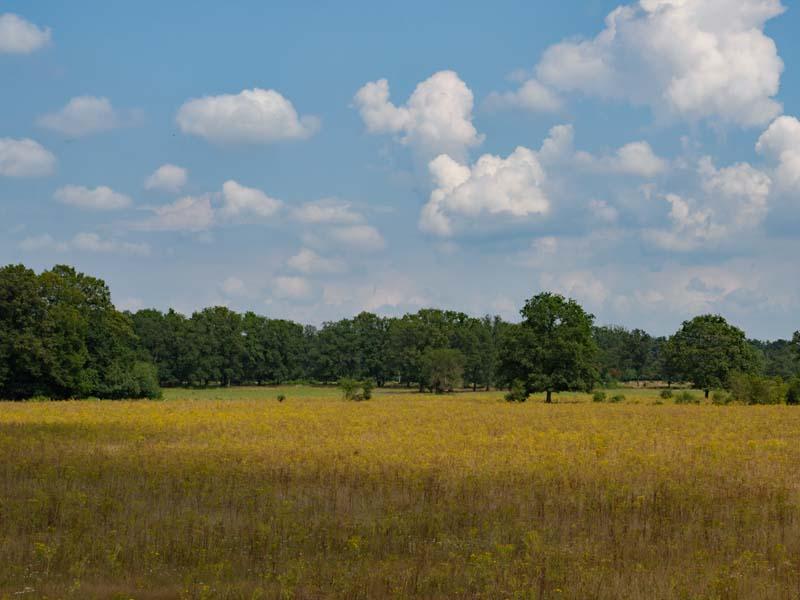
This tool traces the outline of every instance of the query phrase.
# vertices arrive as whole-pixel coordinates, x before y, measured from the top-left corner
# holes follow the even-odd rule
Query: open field
[[[782,406],[656,405],[656,392],[627,389],[625,404],[594,404],[584,395],[563,395],[558,404],[507,404],[498,392],[439,397],[389,390],[364,403],[343,402],[334,388],[247,388],[228,390],[167,390],[165,402],[0,403],[0,598],[458,598],[684,598],[688,599],[793,598],[800,596],[800,408]]]

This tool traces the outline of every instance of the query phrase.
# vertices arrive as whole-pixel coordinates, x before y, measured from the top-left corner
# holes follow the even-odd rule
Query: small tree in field
[[[758,368],[758,360],[743,331],[728,324],[724,318],[718,315],[703,315],[683,323],[682,327],[672,338],[669,345],[673,361],[680,366],[680,370],[692,383],[695,387],[703,390],[707,399],[711,388],[729,387],[731,374],[736,372],[745,373],[754,373]]]
[[[465,358],[461,352],[453,349],[440,348],[438,349],[429,349],[423,354],[421,364],[422,386],[435,393],[452,392],[454,388],[461,386],[463,381]]]
[[[546,392],[546,403],[552,402],[552,393],[567,391],[590,391],[598,376],[593,362],[597,349],[592,334],[593,315],[586,313],[578,303],[557,294],[543,293],[528,300],[521,312],[524,321],[507,331],[501,352],[501,367],[507,381],[522,380],[527,393]]]

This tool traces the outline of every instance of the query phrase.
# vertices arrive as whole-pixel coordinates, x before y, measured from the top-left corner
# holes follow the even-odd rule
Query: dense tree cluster
[[[101,280],[78,273],[72,267],[58,266],[39,275],[20,265],[0,268],[0,398],[17,399],[39,396],[62,398],[95,396],[109,398],[157,397],[160,393],[156,370],[150,362],[137,359],[138,343],[130,318],[115,309],[111,302],[109,290]]]
[[[489,315],[479,319],[456,311],[425,309],[398,317],[383,317],[366,312],[349,319],[325,323],[319,328],[213,306],[190,315],[147,309],[125,314],[114,309],[105,283],[61,265],[38,275],[21,265],[0,268],[0,397],[14,399],[40,395],[55,398],[96,396],[109,398],[158,396],[160,386],[200,386],[304,382],[333,383],[345,380],[400,385],[439,392],[467,386],[473,389],[514,388],[513,399],[523,400],[533,392],[552,393],[589,390],[596,385],[612,385],[617,382],[688,382],[702,389],[731,388],[734,374],[762,375],[788,382],[800,376],[800,331],[792,339],[770,342],[748,341],[742,331],[726,323],[722,316],[704,315],[688,321],[670,338],[654,337],[642,330],[611,326],[594,326],[594,318],[574,301],[546,292],[529,299],[521,311],[521,323],[510,323]]]

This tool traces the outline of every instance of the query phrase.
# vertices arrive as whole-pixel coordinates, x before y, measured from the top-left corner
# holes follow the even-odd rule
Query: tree
[[[792,345],[794,349],[795,355],[797,360],[800,361],[800,331],[796,331],[793,336]]]
[[[552,402],[552,393],[566,391],[591,391],[597,378],[594,362],[597,349],[592,333],[593,315],[586,313],[577,302],[554,293],[542,293],[528,300],[521,312],[523,319],[519,325],[509,329],[504,338],[501,354],[502,371],[507,382],[518,380],[523,382],[526,393],[546,392],[546,403]]]
[[[459,350],[446,348],[430,348],[423,353],[421,363],[421,385],[435,393],[451,392],[457,387],[462,386],[465,358]]]
[[[712,388],[725,388],[729,386],[731,374],[736,372],[747,373],[754,373],[758,371],[757,355],[748,343],[743,331],[727,323],[725,319],[718,315],[704,315],[685,322],[670,342],[671,360],[696,388],[703,389],[707,398]]]

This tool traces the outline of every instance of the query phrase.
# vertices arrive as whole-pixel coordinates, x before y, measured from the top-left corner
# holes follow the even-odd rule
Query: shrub
[[[341,388],[344,399],[356,401],[369,400],[371,397],[371,393],[373,388],[373,384],[371,380],[362,381],[350,378],[342,378],[339,382],[339,387]]]
[[[714,391],[712,395],[712,403],[716,405],[723,405],[731,403],[731,398],[730,394],[724,391]]]
[[[800,404],[800,378],[795,378],[788,384],[787,388],[786,399],[786,403],[790,405],[796,405]]]
[[[610,400],[610,402],[615,403],[617,403],[625,401],[625,395],[621,394],[615,394]]]
[[[735,373],[730,378],[730,390],[731,396],[734,400],[748,404],[779,404],[787,400],[787,387],[780,378],[774,378],[742,373]]]
[[[673,396],[673,391],[669,389],[665,389],[660,392],[660,398],[665,399],[671,399]]]
[[[600,391],[596,391],[593,395],[593,402],[599,402],[601,403],[606,401],[607,396],[605,392]]]
[[[675,404],[700,404],[700,399],[695,396],[695,395],[688,391],[685,390],[679,394],[675,398]]]
[[[516,379],[512,384],[509,391],[505,396],[506,401],[511,402],[524,402],[527,400],[529,395],[522,381]]]
[[[278,394],[277,397],[278,402],[282,402],[285,401],[286,397],[284,394]]]

